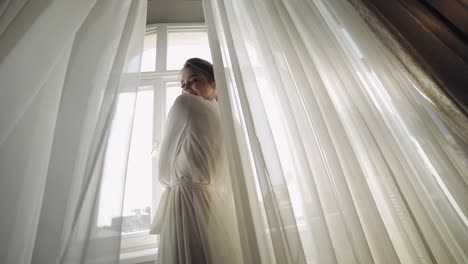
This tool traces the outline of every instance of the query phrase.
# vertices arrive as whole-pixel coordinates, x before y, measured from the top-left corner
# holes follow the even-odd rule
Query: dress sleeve
[[[181,94],[176,100],[174,104],[171,108],[167,119],[161,145],[158,163],[158,176],[161,183],[166,186],[170,185],[174,162],[184,136],[185,136],[185,130],[189,121],[190,110],[190,105],[193,99],[191,94]]]

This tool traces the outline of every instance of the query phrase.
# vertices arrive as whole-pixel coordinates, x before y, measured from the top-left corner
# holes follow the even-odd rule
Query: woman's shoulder
[[[190,109],[193,103],[194,99],[195,99],[193,95],[184,93],[184,94],[179,95],[176,99],[172,107],[174,109],[185,110]]]
[[[183,93],[179,95],[176,99],[174,105],[179,104],[185,103],[193,100],[195,96],[187,93]]]
[[[203,98],[202,97],[186,93],[179,95],[176,99],[173,106],[175,108],[191,110],[206,108],[208,101]]]

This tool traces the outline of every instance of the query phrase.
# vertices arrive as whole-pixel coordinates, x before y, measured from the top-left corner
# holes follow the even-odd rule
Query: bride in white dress
[[[224,151],[223,137],[218,104],[216,97],[216,87],[211,63],[194,57],[186,62],[180,74],[182,93],[176,100],[169,113],[159,155],[159,180],[167,188],[163,194],[149,233],[161,234],[157,260],[157,264],[191,263],[195,264],[212,263],[242,263],[240,256],[240,248],[233,210],[231,195]]]

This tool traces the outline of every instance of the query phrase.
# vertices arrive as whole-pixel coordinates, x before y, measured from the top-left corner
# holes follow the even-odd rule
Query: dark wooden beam
[[[362,0],[390,29],[393,34],[410,53],[439,84],[447,95],[458,105],[461,111],[467,115],[468,103],[468,44],[465,32],[466,26],[464,22],[468,17],[468,7],[462,5],[467,0],[444,0],[443,3],[458,2],[459,8],[451,8],[444,7],[444,11],[430,0]],[[457,10],[452,17],[450,11]]]

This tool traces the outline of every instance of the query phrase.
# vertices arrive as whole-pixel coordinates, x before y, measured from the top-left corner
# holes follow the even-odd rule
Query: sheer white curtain
[[[220,103],[228,140],[228,153],[245,263],[468,263],[468,164],[467,147],[441,120],[436,110],[404,73],[402,67],[376,37],[351,6],[345,0],[205,0],[204,7],[213,56]]]
[[[117,263],[119,255],[120,231],[119,215],[121,211],[126,165],[136,90],[138,84],[140,61],[146,18],[146,0],[94,1],[54,0],[37,1],[9,0],[0,2],[0,215],[0,263]],[[127,108],[127,113],[116,113]]]

